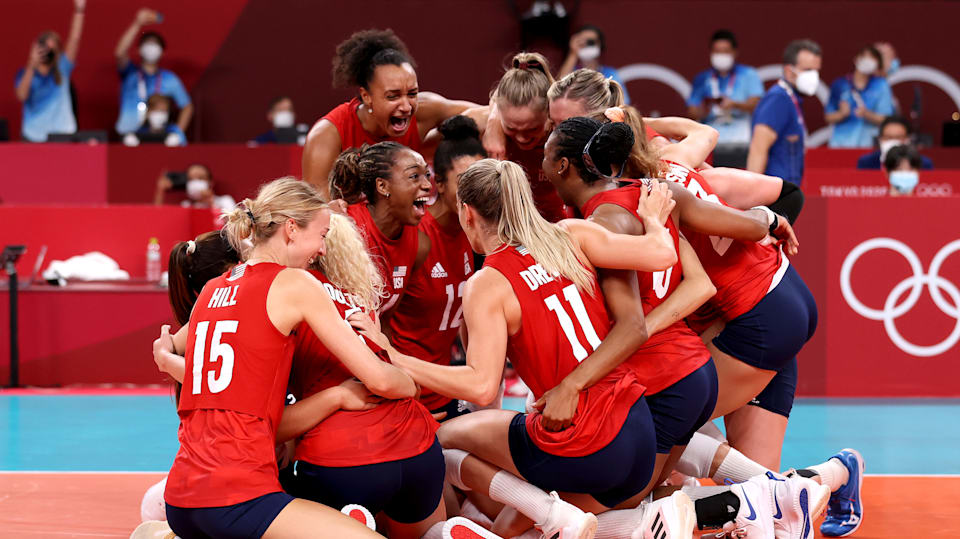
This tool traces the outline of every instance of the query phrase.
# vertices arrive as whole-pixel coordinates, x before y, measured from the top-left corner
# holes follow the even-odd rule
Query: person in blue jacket
[[[829,100],[825,108],[825,118],[827,123],[834,126],[828,147],[837,148],[870,148],[879,131],[878,127],[886,117],[894,113],[892,92],[886,78],[878,74],[881,68],[883,60],[880,52],[871,44],[860,49],[854,59],[854,71],[835,80],[831,86]]]

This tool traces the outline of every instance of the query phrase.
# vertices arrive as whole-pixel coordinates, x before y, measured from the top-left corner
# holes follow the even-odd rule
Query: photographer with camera
[[[63,47],[59,34],[51,30],[42,32],[31,46],[26,66],[18,71],[15,80],[15,93],[18,100],[23,103],[23,115],[21,135],[24,140],[32,142],[44,142],[51,133],[76,133],[77,124],[70,93],[70,76],[73,70],[84,22],[85,0],[74,0],[75,9],[66,46]]]
[[[193,163],[184,172],[168,171],[163,171],[157,181],[154,201],[154,205],[164,205],[167,192],[176,190],[185,191],[186,199],[180,202],[180,206],[198,208],[209,208],[213,213],[215,227],[219,228],[222,224],[219,219],[222,213],[232,209],[236,204],[235,199],[228,194],[218,195],[214,193],[214,185],[212,173],[205,164]]]
[[[623,90],[625,104],[630,105],[630,97],[622,80],[620,79],[616,68],[601,64],[601,56],[606,50],[605,38],[603,32],[597,27],[593,25],[584,25],[573,34],[570,39],[568,54],[557,74],[557,80],[580,68],[590,69],[601,73],[619,83]]]

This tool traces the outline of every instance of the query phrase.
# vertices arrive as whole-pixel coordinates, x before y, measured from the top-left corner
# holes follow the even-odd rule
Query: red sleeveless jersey
[[[329,121],[337,128],[341,142],[341,152],[351,148],[359,148],[365,143],[369,145],[385,141],[393,141],[404,145],[414,150],[419,151],[422,144],[415,115],[411,117],[409,128],[402,137],[391,137],[375,138],[364,130],[356,111],[361,103],[357,97],[348,102],[343,103],[326,114],[323,118]]]
[[[181,421],[178,434],[180,447],[167,480],[165,500],[172,505],[187,508],[226,506],[246,501],[268,493],[281,491],[274,449],[276,431],[282,413],[293,352],[293,338],[281,334],[269,319],[266,309],[267,294],[276,276],[285,267],[269,262],[253,265],[241,265],[207,283],[198,297],[190,319],[185,358],[185,373],[178,411]]]
[[[634,370],[640,382],[646,386],[648,394],[654,394],[672,385],[696,370],[709,360],[710,354],[697,334],[681,319],[661,331],[649,336],[647,341],[625,363]],[[648,313],[663,302],[668,295],[673,293],[679,285],[682,278],[682,265],[678,258],[677,264],[665,271],[651,272],[636,272],[644,313]],[[583,217],[588,218],[600,205],[609,204],[621,207],[640,219],[637,209],[643,185],[634,185],[596,194],[583,207]],[[679,235],[672,217],[665,223],[672,237],[675,248],[679,254]]]
[[[689,317],[688,321],[695,330],[703,331],[717,318],[729,321],[752,309],[768,292],[779,270],[786,267],[787,261],[777,247],[707,235],[685,229],[684,234],[694,249],[704,268],[717,290],[717,294],[700,309]],[[665,160],[668,168],[664,175],[665,180],[680,183],[698,198],[718,204],[727,205],[713,190],[700,174],[683,165]]]
[[[498,271],[507,278],[520,305],[522,314],[521,329],[508,339],[507,354],[519,374],[537,399],[558,384],[598,347],[609,331],[610,324],[603,298],[595,277],[590,292],[579,291],[574,283],[563,277],[549,275],[533,258],[524,247],[509,247],[486,257],[484,264]],[[600,450],[616,437],[634,403],[643,395],[644,389],[631,370],[621,365],[596,384],[581,393],[571,427],[559,432],[546,431],[538,411],[526,416],[526,427],[529,435],[540,449],[554,455],[572,457],[588,455]]]
[[[295,458],[320,466],[338,467],[357,466],[403,459],[421,454],[433,444],[438,424],[423,405],[413,398],[389,400],[370,410],[360,411],[337,411],[303,435],[297,444]],[[299,400],[355,377],[337,358],[332,355],[306,323],[302,323],[297,330],[291,387],[294,396]],[[321,272],[310,271],[324,286],[343,319],[360,310],[351,296],[332,284]],[[382,348],[358,335],[379,357],[385,358],[386,353]]]
[[[415,264],[419,241],[418,230],[416,226],[404,226],[400,237],[396,239],[387,238],[380,232],[364,202],[348,206],[348,215],[352,217],[363,234],[371,256],[377,265],[384,280],[385,288],[388,298],[379,310],[383,312],[392,308],[403,294]]]
[[[535,205],[539,212],[547,221],[556,222],[573,216],[571,209],[566,206],[560,197],[552,183],[548,180],[542,171],[542,164],[544,156],[544,146],[528,150],[519,149],[514,141],[508,138],[506,149],[507,158],[523,167],[528,177],[533,195]]]
[[[474,271],[472,249],[466,236],[457,224],[456,230],[444,230],[434,217],[427,211],[418,227],[430,238],[431,248],[424,264],[410,278],[403,297],[389,321],[393,345],[401,352],[431,363],[450,365],[451,350],[462,323],[462,294],[466,280]],[[420,400],[428,409],[435,410],[447,404],[451,399],[423,387]]]

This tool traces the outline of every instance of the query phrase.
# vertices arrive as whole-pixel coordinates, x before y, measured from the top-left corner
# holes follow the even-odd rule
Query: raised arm
[[[399,353],[388,343],[386,347],[393,363],[411,374],[419,384],[447,397],[466,400],[484,406],[492,402],[498,395],[506,354],[508,331],[504,305],[513,291],[505,277],[490,268],[479,271],[466,282],[463,298],[464,321],[469,330],[470,338],[466,351],[466,366],[441,366]]]
[[[417,394],[417,386],[406,373],[376,357],[370,349],[342,319],[320,282],[304,271],[287,269],[279,274],[271,287],[267,300],[268,315],[278,328],[287,325],[292,328],[298,317],[306,322],[325,346],[374,394],[393,399],[412,397]]]
[[[424,139],[430,130],[438,126],[446,119],[462,113],[468,109],[477,107],[478,104],[463,100],[451,100],[432,92],[421,92],[418,97],[418,104],[416,116],[420,138]]]
[[[710,154],[713,150],[717,142],[718,134],[717,130],[707,125],[699,123],[688,118],[672,117],[665,117],[661,118],[644,118],[644,123],[662,135],[680,142],[662,148],[660,158],[673,161],[691,168],[698,168]]]
[[[130,48],[143,26],[156,23],[158,19],[158,15],[156,11],[142,7],[137,13],[129,26],[121,36],[114,51],[115,58],[117,63],[118,69],[122,69],[126,67],[130,60],[128,54]]]
[[[33,41],[23,73],[17,83],[15,89],[15,95],[20,102],[26,101],[29,97],[32,80],[35,74],[36,68],[41,64],[41,46],[37,41]]]
[[[769,126],[761,123],[757,123],[754,128],[749,148],[747,163],[747,170],[753,172],[764,174],[767,166],[769,150],[777,139],[777,132]]]
[[[83,29],[86,0],[74,0],[75,10],[71,23],[70,29],[64,50],[65,57],[72,63],[75,63],[78,49]]]
[[[303,151],[302,164],[302,179],[315,186],[326,200],[330,200],[329,175],[334,163],[342,150],[340,135],[335,125],[327,120],[323,119],[314,124],[308,134]]]
[[[692,313],[716,293],[716,289],[687,240],[681,236],[679,254],[683,272],[683,278],[678,286],[663,302],[648,313],[645,320],[647,334],[652,335],[668,327]]]

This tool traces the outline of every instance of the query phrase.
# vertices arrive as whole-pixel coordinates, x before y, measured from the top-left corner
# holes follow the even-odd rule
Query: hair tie
[[[603,130],[603,126],[601,126],[591,137],[584,148],[582,155],[582,159],[587,170],[596,175],[602,178],[609,179],[615,179],[620,178],[623,173],[626,164],[626,160],[620,165],[618,172],[614,175],[603,174],[595,164],[590,154],[590,150],[593,142]]]
[[[256,220],[254,215],[251,210],[247,208],[245,211],[249,218],[250,218],[252,225],[256,226]]]
[[[193,240],[188,240],[187,243],[187,247],[186,252],[187,254],[191,254],[195,252],[196,248],[196,242]]]
[[[608,107],[604,112],[604,116],[612,122],[616,123],[620,122],[621,123],[625,121],[625,113],[623,109],[619,107]]]
[[[533,60],[526,61],[522,61],[514,60],[514,67],[521,70],[526,70],[537,69],[542,71],[539,61]]]

